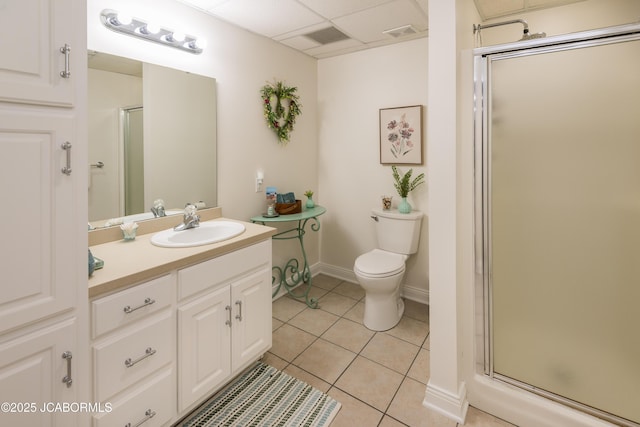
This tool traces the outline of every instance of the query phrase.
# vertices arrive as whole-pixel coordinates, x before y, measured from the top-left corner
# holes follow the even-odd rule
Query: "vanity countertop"
[[[153,278],[177,269],[231,252],[264,240],[269,238],[278,231],[274,228],[246,222],[219,217],[211,220],[222,220],[242,223],[246,228],[244,232],[238,236],[224,241],[200,246],[183,248],[167,248],[154,246],[150,241],[155,232],[138,235],[134,241],[115,240],[90,246],[92,254],[105,262],[104,268],[95,271],[88,281],[90,298],[101,296]]]

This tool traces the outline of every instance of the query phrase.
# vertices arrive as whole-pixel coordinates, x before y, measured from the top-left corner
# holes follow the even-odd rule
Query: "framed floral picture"
[[[423,163],[422,136],[422,105],[380,109],[379,112],[380,140],[380,164],[415,164],[419,165]]]

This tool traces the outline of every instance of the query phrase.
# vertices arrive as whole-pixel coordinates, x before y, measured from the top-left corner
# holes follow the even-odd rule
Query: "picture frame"
[[[380,142],[380,164],[396,164],[423,165],[423,126],[422,122],[423,114],[423,105],[408,106],[379,109],[379,116]]]

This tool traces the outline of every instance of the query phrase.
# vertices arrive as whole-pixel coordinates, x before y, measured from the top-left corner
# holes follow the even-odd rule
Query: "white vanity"
[[[220,243],[188,248],[165,248],[153,246],[150,242],[153,232],[140,235],[132,242],[116,240],[90,246],[93,254],[105,261],[105,267],[95,272],[89,280],[92,375],[92,400],[113,406],[111,411],[94,415],[94,426],[136,425],[145,419],[144,427],[170,425],[189,413],[267,351],[271,346],[271,237],[276,229],[243,222],[246,228],[243,234]],[[219,216],[219,210],[213,209],[213,217]],[[162,220],[159,228],[167,228]]]

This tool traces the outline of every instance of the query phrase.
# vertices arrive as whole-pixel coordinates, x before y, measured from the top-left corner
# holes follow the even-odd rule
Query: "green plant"
[[[312,190],[308,190],[304,192],[304,195],[309,198],[311,198],[313,196],[314,192]]]
[[[417,176],[411,181],[411,177],[414,170],[410,169],[401,177],[400,174],[396,166],[394,164],[392,167],[393,178],[395,179],[394,186],[401,197],[407,197],[408,193],[424,182],[424,173],[422,173]]]

